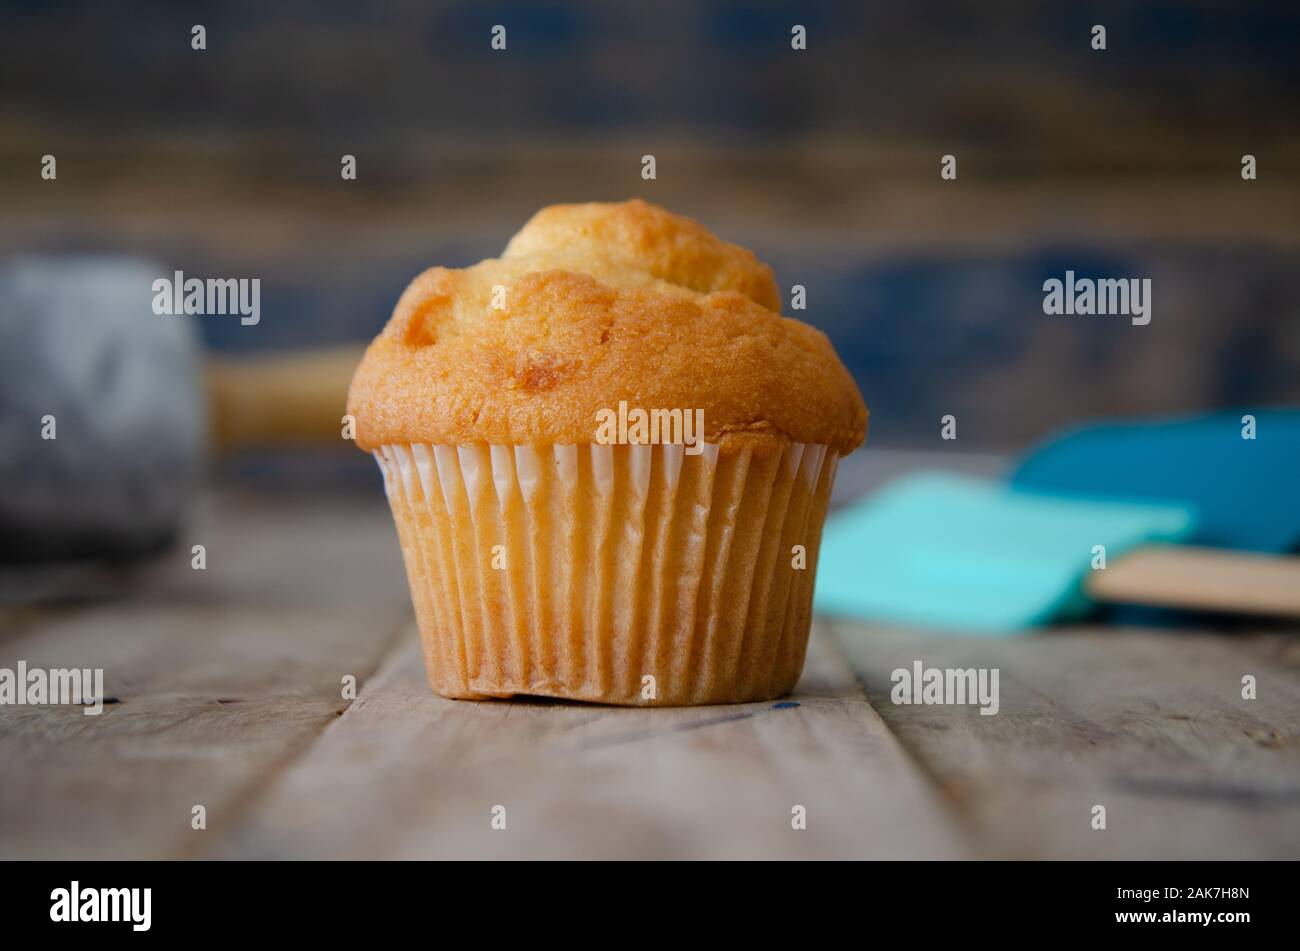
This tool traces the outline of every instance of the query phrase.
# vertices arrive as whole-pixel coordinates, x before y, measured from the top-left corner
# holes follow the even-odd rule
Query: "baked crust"
[[[824,334],[804,323],[778,315],[779,295],[770,268],[745,249],[722,241],[694,221],[638,200],[615,204],[556,205],[540,210],[510,242],[503,256],[465,269],[432,268],[416,278],[401,297],[388,324],[367,350],[351,384],[347,411],[357,419],[357,445],[366,450],[393,444],[588,444],[596,441],[598,411],[616,409],[621,401],[640,409],[702,409],[706,440],[727,448],[744,444],[775,449],[790,441],[829,445],[842,455],[859,446],[865,435],[867,411],[857,387]]]

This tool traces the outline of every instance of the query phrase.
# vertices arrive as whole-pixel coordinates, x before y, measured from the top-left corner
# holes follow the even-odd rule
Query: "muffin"
[[[788,693],[800,676],[808,637],[817,552],[838,459],[862,443],[868,415],[860,393],[823,333],[781,314],[772,270],[747,250],[721,240],[691,220],[638,200],[616,204],[557,205],[540,210],[509,243],[502,257],[464,269],[432,268],[410,284],[355,374],[348,399],[358,444],[378,459],[403,551],[430,684],[442,696],[472,699],[529,695],[629,705],[678,705],[765,700]]]

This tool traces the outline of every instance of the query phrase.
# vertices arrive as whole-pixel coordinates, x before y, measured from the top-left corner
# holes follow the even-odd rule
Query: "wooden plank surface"
[[[835,622],[836,636],[864,681],[870,701],[971,828],[980,854],[996,857],[1152,858],[1300,858],[1300,643],[1294,631],[1213,633],[1203,631],[1078,627],[1006,639],[964,638]],[[971,706],[894,705],[891,674],[919,660],[927,667],[999,668],[1000,711],[983,717]],[[1242,676],[1257,677],[1257,700],[1242,699]],[[1092,829],[1092,808],[1105,806],[1107,829]]]
[[[103,666],[112,703],[99,718],[68,707],[0,707],[0,857],[941,857],[1300,857],[1300,640],[1289,627],[1226,632],[1075,627],[1009,640],[967,639],[919,631],[819,622],[796,694],[781,703],[690,709],[619,709],[536,701],[468,703],[437,699],[424,683],[398,545],[381,499],[226,491],[214,494],[187,526],[178,547],[148,567],[57,580],[80,600],[0,610],[0,666]],[[983,718],[971,707],[897,706],[890,702],[891,672],[916,660],[937,667],[998,667],[1001,711]],[[190,569],[189,543],[208,545],[207,571]],[[361,694],[351,703],[339,690],[344,674],[357,676]],[[208,807],[208,829],[190,829],[192,805]],[[1258,700],[1241,700],[1241,676],[1258,679]],[[1091,829],[1091,808],[1106,805],[1108,829]],[[807,808],[807,829],[790,828],[795,805]],[[506,808],[506,830],[490,826],[496,805]],[[849,475],[860,485],[877,482],[875,469]]]
[[[280,779],[215,851],[235,857],[407,858],[855,858],[959,856],[966,853],[962,834],[870,705],[830,638],[815,635],[803,679],[792,696],[780,702],[717,707],[634,709],[546,702],[459,702],[430,695],[413,631],[401,641],[364,693]],[[807,829],[791,828],[794,806],[806,808]],[[495,806],[505,807],[505,829],[491,827]]]
[[[132,577],[99,580],[100,588],[119,587],[115,598],[67,607],[6,609],[0,643],[0,667],[103,667],[105,695],[116,699],[97,717],[70,706],[0,706],[0,858],[137,858],[191,855],[204,834],[190,829],[193,805],[205,805],[209,830],[219,827],[285,763],[300,755],[345,706],[340,685],[344,673],[365,679],[407,618],[410,611],[394,535],[381,504],[336,508],[321,500],[299,499],[290,505],[259,496],[227,495],[202,508],[183,534],[208,546],[207,570],[193,571],[187,544]]]

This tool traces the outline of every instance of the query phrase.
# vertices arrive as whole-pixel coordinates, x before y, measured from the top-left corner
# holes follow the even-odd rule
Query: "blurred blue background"
[[[773,264],[781,287],[807,286],[806,319],[828,332],[872,407],[872,445],[937,448],[940,416],[957,415],[961,449],[1010,450],[1077,419],[1286,403],[1300,398],[1300,5],[1219,2],[1063,3],[586,3],[539,0],[518,3],[312,2],[174,4],[37,2],[0,4],[0,252],[109,252],[143,256],[192,276],[260,277],[262,322],[197,317],[210,347],[225,351],[286,350],[373,336],[408,280],[430,264],[465,265],[496,253],[535,209],[550,202],[642,197],[699,220]],[[1151,278],[1154,308],[1149,327],[1116,319],[1044,317],[1041,283],[1070,269],[1087,276]],[[37,169],[42,153],[58,156],[58,182],[42,182]],[[1259,181],[1241,181],[1241,154],[1258,156]],[[957,181],[939,179],[941,155],[957,156]],[[357,155],[358,180],[340,179],[341,155]],[[1091,24],[1107,26],[1107,50],[1090,49]],[[656,155],[658,180],[642,181],[640,157]],[[507,50],[489,48],[492,25],[507,26]],[[207,50],[190,49],[191,25],[207,27]],[[792,25],[807,27],[807,51],[791,50]]]

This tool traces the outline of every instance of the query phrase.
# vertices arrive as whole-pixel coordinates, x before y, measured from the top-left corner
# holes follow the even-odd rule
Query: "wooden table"
[[[111,702],[97,718],[67,706],[0,706],[0,857],[426,857],[869,858],[902,857],[1300,857],[1300,636],[1277,627],[1242,632],[1072,627],[1018,639],[988,640],[818,620],[798,691],[779,703],[687,709],[621,709],[553,702],[452,702],[434,696],[425,685],[395,533],[379,493],[362,496],[223,488],[206,496],[174,551],[146,567],[62,578],[5,576],[7,586],[45,584],[80,593],[80,600],[6,607],[0,613],[0,665],[103,667]],[[1002,706],[997,716],[979,716],[975,707],[893,705],[890,673],[919,659],[927,666],[999,667]],[[207,569],[190,567],[192,543],[207,545]],[[1244,674],[1258,679],[1258,700],[1240,699]],[[845,482],[859,489],[872,480],[849,466]],[[1090,827],[1096,804],[1106,806],[1107,829]],[[795,806],[806,809],[807,829],[791,828]],[[349,674],[359,682],[355,701],[342,696]],[[193,829],[194,806],[204,806],[206,828]],[[491,827],[496,806],[504,806],[505,830]]]

